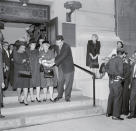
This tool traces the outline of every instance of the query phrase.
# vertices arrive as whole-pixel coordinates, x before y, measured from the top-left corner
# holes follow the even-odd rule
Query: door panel
[[[51,20],[50,21],[48,24],[48,40],[52,43],[50,44],[55,44],[56,38],[56,37],[58,34],[58,17],[56,17]]]

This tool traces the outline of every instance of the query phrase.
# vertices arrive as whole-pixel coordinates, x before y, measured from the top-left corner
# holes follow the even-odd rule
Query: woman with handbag
[[[53,61],[55,57],[55,53],[54,53],[53,49],[50,49],[50,45],[48,41],[43,41],[42,47],[43,45],[43,51],[40,51],[40,57],[39,61],[41,65],[41,67],[43,71],[43,73],[41,75],[41,86],[43,87],[44,97],[43,101],[45,101],[46,103],[47,97],[47,90],[49,87],[50,97],[50,101],[54,102],[52,101],[54,101],[53,94],[53,87],[55,86],[56,82],[55,68],[54,67],[50,67],[51,60],[52,61]]]
[[[36,100],[39,102],[41,102],[40,97],[40,82],[41,84],[40,77],[40,71],[39,56],[39,51],[40,50],[36,49],[36,42],[34,40],[30,40],[29,44],[30,48],[28,51],[28,53],[30,60],[30,64],[32,75],[31,81],[30,84],[30,90],[31,102],[34,102],[35,101],[34,94],[34,87],[36,87]]]
[[[89,40],[87,46],[87,50],[86,61],[86,65],[87,67],[88,65],[97,76],[97,69],[99,69],[98,57],[100,53],[100,51],[101,45],[99,40],[98,42],[98,35],[96,34],[92,34],[92,40]]]
[[[27,54],[26,51],[25,43],[20,41],[18,41],[18,43],[16,45],[16,49],[13,54],[14,64],[14,87],[17,88],[18,100],[21,103],[25,103],[23,104],[28,105],[27,99],[28,93],[28,89],[30,86],[30,78],[31,76],[29,68],[29,59]],[[22,90],[24,95],[24,100],[22,100]]]

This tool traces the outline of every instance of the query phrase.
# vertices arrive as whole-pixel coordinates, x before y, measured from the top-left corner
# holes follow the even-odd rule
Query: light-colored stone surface
[[[84,118],[80,119],[76,119],[72,120],[58,122],[45,124],[46,125],[41,125],[29,127],[17,129],[9,130],[12,131],[58,131],[56,130],[63,131],[136,131],[136,121],[135,119],[129,120],[125,119],[124,121],[117,121],[110,119],[112,118],[107,118],[104,116],[94,116],[92,117]]]
[[[72,102],[67,102],[63,99],[62,98],[59,102],[53,103],[48,101],[39,103],[35,102],[36,103],[30,103],[30,101],[28,106],[23,105],[25,104],[13,103],[5,104],[4,108],[1,109],[2,114],[6,116],[4,119],[0,119],[0,130],[16,128],[23,127],[32,126],[40,124],[44,124],[52,122],[56,122],[59,121],[72,119],[84,117],[99,115],[104,113],[102,107],[100,106],[93,107],[92,104],[92,99],[89,98],[81,95],[77,96],[72,96],[71,101]]]

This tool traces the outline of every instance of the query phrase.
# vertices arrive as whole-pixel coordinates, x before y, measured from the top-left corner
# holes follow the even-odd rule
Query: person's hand
[[[92,56],[93,61],[95,58],[96,60],[96,58]]]
[[[53,67],[55,64],[54,60],[51,64],[50,62],[50,67]]]
[[[5,87],[5,85],[3,81],[2,83],[2,89],[6,88]]]
[[[90,53],[88,54],[92,57],[94,56]]]

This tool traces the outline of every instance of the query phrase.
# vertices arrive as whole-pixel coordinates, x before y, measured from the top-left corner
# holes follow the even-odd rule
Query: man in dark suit
[[[8,42],[3,42],[3,49],[2,53],[3,57],[3,62],[4,68],[3,66],[4,70],[4,77],[5,89],[7,89],[9,84],[10,72],[10,56],[8,48],[9,45]]]
[[[3,102],[3,98],[2,87],[3,89],[5,85],[4,84],[3,71],[3,67],[2,54],[2,45],[1,44],[3,40],[3,35],[1,31],[0,32],[0,118],[4,118],[3,114],[2,116],[1,113],[1,105]]]
[[[108,75],[109,75],[109,86],[110,92],[108,100],[107,112],[106,116],[108,117],[112,116],[112,119],[117,120],[124,120],[124,119],[120,117],[121,113],[122,97],[122,85],[123,69],[123,62],[122,58],[123,56],[123,52],[120,48],[120,50],[117,50],[117,56],[109,60],[109,61],[106,67]]]
[[[72,53],[71,49],[69,45],[65,43],[62,35],[58,35],[57,38],[56,43],[59,48],[58,54],[55,59],[55,65],[58,66],[59,69],[58,74],[58,84],[59,82],[58,87],[58,95],[55,99],[55,101],[61,100],[60,99],[63,97],[64,87],[65,84],[65,100],[68,102],[70,102],[72,88],[73,84],[74,76],[74,65],[73,60]]]

